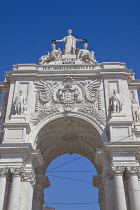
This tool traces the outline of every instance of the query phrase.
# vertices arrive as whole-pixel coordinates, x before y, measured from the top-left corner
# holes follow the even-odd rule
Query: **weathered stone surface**
[[[61,40],[53,40],[52,51],[47,55],[41,57],[38,64],[18,64],[13,66],[13,70],[6,73],[6,78],[5,82],[0,82],[0,89],[2,93],[2,100],[0,104],[0,166],[0,181],[1,185],[0,194],[1,208],[12,210],[12,209],[27,210],[36,209],[41,210],[43,203],[43,189],[50,186],[48,178],[44,176],[45,171],[51,161],[60,155],[68,153],[76,153],[86,156],[96,167],[98,174],[94,179],[93,184],[99,188],[99,200],[101,210],[112,210],[115,205],[117,210],[132,209],[139,210],[139,170],[140,154],[139,150],[140,146],[140,127],[139,106],[137,90],[140,88],[140,81],[134,78],[132,70],[127,69],[124,63],[114,62],[99,63],[95,60],[94,53],[87,50],[87,45],[84,45],[84,49],[76,49],[76,41],[87,41],[83,39],[77,39],[71,35],[72,31],[68,30],[68,36]],[[64,50],[56,49],[57,42],[65,42]],[[46,179],[46,185],[41,181]],[[131,193],[136,188],[137,193]],[[26,202],[29,197],[29,206]]]

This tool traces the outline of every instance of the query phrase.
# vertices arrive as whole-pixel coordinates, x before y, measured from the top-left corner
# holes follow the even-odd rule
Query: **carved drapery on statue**
[[[110,99],[110,104],[111,112],[114,113],[120,113],[122,110],[122,106],[123,106],[119,93],[115,90],[113,90],[113,93]]]
[[[52,44],[51,45],[52,51],[50,52],[46,55],[41,56],[39,59],[39,64],[46,64],[59,61],[63,60],[65,56],[75,56],[75,59],[80,62],[83,63],[97,63],[97,62],[94,56],[94,52],[92,51],[87,50],[88,44],[84,42],[88,42],[87,41],[86,39],[77,39],[73,36],[70,34],[72,34],[72,30],[70,29],[67,31],[68,35],[69,36],[65,36],[63,39],[59,40],[52,40]],[[56,44],[57,42],[61,42],[65,43],[65,45],[61,52],[61,50],[60,48],[56,49]],[[79,41],[84,43],[83,45],[83,49],[80,49],[76,47],[76,43],[79,42]]]
[[[69,55],[74,55],[76,52],[76,43],[79,41],[83,41],[83,39],[77,39],[73,36],[70,34],[72,34],[72,30],[70,29],[67,30],[68,36],[65,36],[63,39],[59,40],[55,40],[55,42],[64,42],[65,44],[64,48],[63,49],[63,53]]]
[[[102,106],[100,92],[99,88],[101,84],[101,80],[97,80],[91,81],[92,80],[79,81],[75,81],[72,77],[68,76],[66,77],[65,77],[63,81],[44,81],[40,80],[34,82],[35,85],[37,90],[36,99],[35,111],[32,115],[32,121],[35,125],[36,124],[42,119],[47,116],[54,113],[67,112],[81,112],[93,117],[97,120],[101,122],[102,124],[105,123],[105,114],[102,108]]]
[[[39,59],[39,63],[42,64],[53,61],[56,61],[60,59],[62,55],[62,53],[59,47],[57,51],[56,46],[53,42],[51,45],[52,51],[47,53],[49,54],[48,55],[44,55]]]
[[[132,112],[133,121],[136,123],[140,123],[140,109],[137,103],[133,98],[131,101],[132,102],[131,106]]]
[[[20,90],[18,95],[16,96],[15,101],[13,105],[14,105],[15,113],[15,114],[19,115],[23,115],[26,114],[27,108],[25,96],[24,97],[23,92],[24,91]]]
[[[88,44],[86,43],[83,44],[83,49],[79,49],[78,52],[77,58],[79,58],[82,62],[82,60],[86,62],[87,61],[91,62],[92,63],[96,63],[97,62],[94,56],[94,51],[91,51],[87,50]]]

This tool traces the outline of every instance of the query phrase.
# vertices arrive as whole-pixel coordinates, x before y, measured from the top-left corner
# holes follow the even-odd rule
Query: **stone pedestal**
[[[21,122],[25,122],[26,120],[26,115],[11,115],[10,120],[14,122],[18,121]]]

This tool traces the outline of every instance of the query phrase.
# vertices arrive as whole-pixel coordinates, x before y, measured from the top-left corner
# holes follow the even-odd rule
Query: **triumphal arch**
[[[137,91],[140,87],[140,80],[135,80],[133,71],[127,68],[124,63],[116,62],[106,62],[100,63],[95,59],[94,52],[88,50],[87,39],[78,39],[73,36],[71,30],[68,30],[68,35],[60,40],[53,40],[51,45],[52,49],[48,54],[40,57],[38,64],[18,64],[13,66],[13,69],[5,74],[5,81],[0,83],[0,89],[2,93],[0,108],[0,210],[41,210],[43,205],[43,189],[50,186],[48,177],[44,175],[47,168],[51,161],[60,155],[68,153],[75,153],[80,154],[88,158],[94,165],[97,171],[97,175],[93,177],[93,186],[99,188],[99,202],[101,210],[140,210],[140,183],[139,179],[140,165],[140,111]],[[83,49],[77,49],[76,42],[83,42]],[[60,50],[57,46],[58,41],[63,46]]]

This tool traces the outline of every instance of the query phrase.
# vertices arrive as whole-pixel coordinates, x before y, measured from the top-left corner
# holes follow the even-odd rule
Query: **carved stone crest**
[[[54,87],[56,87],[56,91],[54,91],[53,98],[55,102],[59,102],[63,104],[69,104],[80,103],[82,100],[82,91],[78,84],[76,84],[72,78],[68,76],[68,77],[65,78],[62,82],[62,84],[58,84]]]
[[[101,84],[101,80],[93,80],[75,81],[72,77],[68,76],[61,81],[42,81],[42,80],[33,82],[35,85],[37,90],[36,99],[35,111],[32,115],[32,122],[36,124],[37,123],[42,119],[47,116],[54,113],[59,112],[82,112],[93,117],[97,120],[101,122],[103,124],[105,124],[105,114],[102,108],[102,106],[100,92],[99,88]]]

